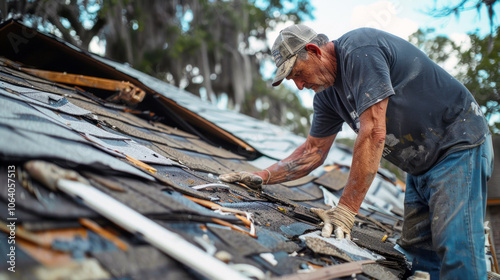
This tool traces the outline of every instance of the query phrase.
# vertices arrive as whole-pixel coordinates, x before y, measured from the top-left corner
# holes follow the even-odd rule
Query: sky
[[[424,29],[428,27],[435,28],[437,33],[448,35],[455,33],[464,33],[473,32],[477,28],[485,35],[489,30],[489,23],[486,11],[487,10],[483,8],[479,17],[475,9],[461,13],[458,19],[454,16],[443,18],[435,18],[424,12],[432,9],[435,6],[436,0],[421,0],[417,1],[399,0],[376,1],[372,0],[340,1],[329,1],[311,0],[311,4],[316,9],[313,13],[316,19],[304,23],[333,38],[338,37],[344,33],[355,28],[368,26],[384,30],[404,38],[416,31],[419,27]],[[439,0],[439,5],[456,2],[459,1]],[[496,5],[496,9],[500,9],[500,5]]]
[[[426,11],[433,9],[438,1],[440,5],[459,2],[455,0],[420,0],[416,1],[402,0],[386,0],[382,1],[370,0],[341,1],[336,0],[309,0],[314,9],[313,13],[314,19],[305,21],[302,23],[312,28],[318,33],[322,33],[328,36],[330,40],[336,39],[348,31],[361,27],[371,27],[380,29],[406,39],[420,28],[424,30],[433,27],[435,35],[444,35],[466,47],[469,43],[467,34],[477,32],[482,36],[489,35],[490,27],[486,9],[482,8],[479,14],[475,8],[461,13],[459,17],[451,16],[440,18],[432,17]],[[314,94],[313,90],[306,90],[298,91],[292,81],[284,81],[284,85],[297,93],[305,107],[312,108],[312,102]],[[267,35],[269,49],[271,47],[280,30],[291,24],[291,22],[279,25],[275,30],[269,31]],[[276,69],[273,62],[268,62],[265,66],[263,71],[265,76],[273,76]],[[453,67],[457,64],[451,61],[442,66],[453,75]],[[495,19],[496,27],[500,22],[500,3],[495,6],[497,15]],[[353,132],[348,129],[344,128],[341,137],[353,137]]]

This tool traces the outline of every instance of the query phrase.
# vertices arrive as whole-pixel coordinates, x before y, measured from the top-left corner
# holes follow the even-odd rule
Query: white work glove
[[[241,171],[243,172],[238,172],[220,175],[219,178],[222,181],[231,183],[240,182],[253,189],[260,190],[262,186],[263,182],[263,179],[259,176],[249,172]]]
[[[322,231],[322,237],[330,237],[335,226],[335,237],[339,240],[345,238],[351,240],[351,230],[354,224],[355,217],[357,213],[350,210],[345,206],[341,204],[328,210],[326,210],[315,208],[310,209],[313,213],[320,217],[321,220],[323,220],[324,224]]]

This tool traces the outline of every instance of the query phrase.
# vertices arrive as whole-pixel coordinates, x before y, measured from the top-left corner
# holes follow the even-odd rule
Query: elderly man
[[[337,207],[328,210],[310,209],[326,222],[321,235],[330,236],[334,228],[337,238],[349,237],[355,216],[377,172],[382,156],[407,172],[403,233],[398,243],[413,257],[413,269],[431,272],[431,279],[486,279],[483,221],[486,207],[486,183],[493,169],[493,153],[488,126],[480,108],[469,91],[460,83],[407,41],[376,29],[364,28],[351,31],[333,41],[303,25],[295,25],[282,30],[271,50],[278,70],[272,86],[278,86],[284,79],[293,80],[298,89],[308,88],[315,90],[313,123],[306,141],[289,156],[266,169],[257,173],[239,172],[220,176],[221,181],[241,182],[258,189],[262,183],[274,184],[300,178],[322,164],[344,121],[357,133],[349,177]]]

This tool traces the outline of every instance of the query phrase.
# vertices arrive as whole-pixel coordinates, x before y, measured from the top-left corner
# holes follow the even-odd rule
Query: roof
[[[239,184],[229,184],[218,181],[217,175],[235,171],[257,171],[288,155],[305,140],[277,126],[228,110],[221,110],[193,95],[123,64],[86,52],[51,35],[38,32],[16,21],[11,20],[0,24],[0,110],[0,154],[2,186],[0,201],[2,223],[0,235],[14,243],[0,242],[2,257],[0,279],[51,279],[58,278],[113,279],[244,279],[250,277],[261,279],[302,279],[303,275],[325,279],[356,276],[377,279],[399,279],[407,272],[407,260],[394,246],[401,231],[403,193],[389,172],[381,170],[363,204],[353,230],[353,242],[320,237],[320,220],[308,210],[312,207],[327,209],[337,202],[347,178],[352,154],[339,146],[334,146],[325,164],[307,177],[288,183],[265,186],[260,193]],[[146,92],[141,102],[133,104],[117,92],[100,88],[96,85],[76,86],[42,78],[36,71],[52,71],[128,82]]]

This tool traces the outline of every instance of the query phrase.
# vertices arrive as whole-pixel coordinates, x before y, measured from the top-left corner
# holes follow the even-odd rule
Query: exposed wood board
[[[122,101],[130,105],[134,105],[142,101],[145,96],[145,91],[133,84],[127,81],[122,81],[114,80],[91,76],[72,74],[64,72],[51,71],[27,68],[20,68],[24,71],[49,80],[60,83],[73,85],[84,86],[116,92],[117,90],[120,94],[111,96],[112,102],[117,102]]]
[[[61,57],[72,57],[68,62],[74,65],[87,66],[91,64],[92,72],[101,74],[106,73],[105,78],[135,82],[137,81],[124,73],[117,71],[111,66],[98,60],[94,59],[92,54],[76,47],[62,40],[54,35],[42,33],[32,29],[29,30],[29,39],[23,44],[15,45],[11,43],[7,36],[19,36],[19,38],[25,38],[29,28],[16,21],[11,21],[2,26],[0,32],[0,49],[5,50],[4,55],[11,55],[17,59],[21,53],[23,59],[22,63],[29,61],[39,61],[39,63],[50,65],[50,60],[54,57],[49,55],[41,57],[38,52],[29,51],[33,48],[38,49],[45,47],[41,50],[57,50],[57,54]],[[90,73],[76,73],[79,74],[92,74]],[[60,69],[48,69],[56,71]]]
[[[53,82],[44,80],[32,75],[6,67],[0,66],[0,80],[13,84],[20,86],[32,87],[38,90],[52,93],[64,96],[69,94],[73,94],[75,93],[74,89],[61,85],[57,85]],[[2,59],[0,56],[0,60]]]
[[[33,82],[46,84],[50,85],[54,85],[54,82],[50,81],[47,80],[26,72],[21,70],[22,65],[9,59],[5,57],[0,57],[0,68],[2,72],[5,72],[17,77],[18,77],[24,80],[23,82],[26,83],[31,83]],[[67,86],[62,86],[65,87]]]

